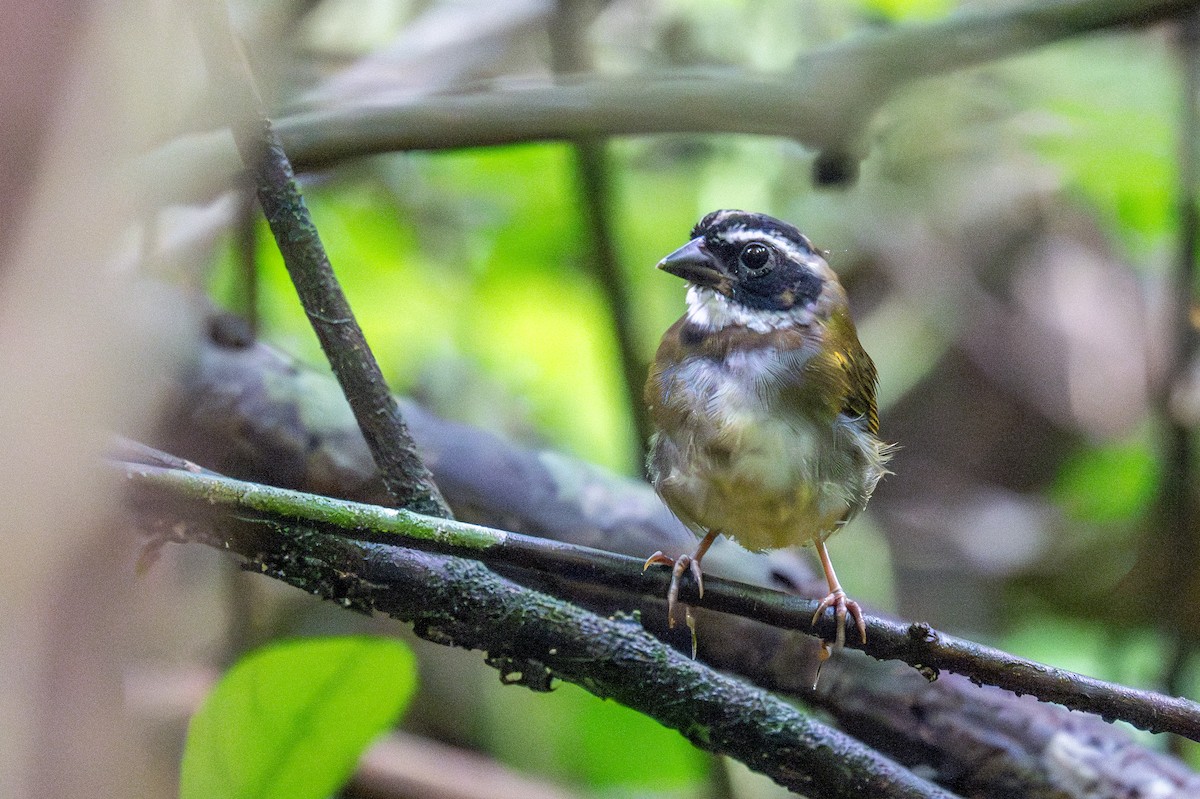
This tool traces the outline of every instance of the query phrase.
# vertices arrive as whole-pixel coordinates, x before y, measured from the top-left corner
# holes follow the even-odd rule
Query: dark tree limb
[[[810,637],[727,615],[700,610],[700,659],[722,670],[736,672],[771,690],[795,694],[831,713],[848,730],[901,761],[933,769],[939,781],[971,796],[999,799],[1025,795],[1061,799],[1083,795],[1063,788],[1063,782],[1098,785],[1095,796],[1145,796],[1173,785],[1178,797],[1200,794],[1200,778],[1174,760],[1139,745],[1129,734],[1094,717],[971,684],[968,679],[947,673],[932,684],[908,667],[882,663],[848,653],[827,663],[816,693],[811,690],[816,650]],[[375,503],[387,498],[351,414],[336,402],[337,388],[328,377],[311,372],[263,345],[239,348],[210,343],[203,344],[193,369],[182,375],[156,445],[218,470],[250,480]],[[413,403],[401,401],[422,453],[460,519],[641,557],[657,549],[679,553],[694,547],[694,537],[674,519],[648,486],[558,454],[522,449],[474,428],[441,420]],[[709,572],[763,585],[793,585],[808,597],[824,596],[825,585],[786,553],[754,555],[732,546],[713,549],[705,563]],[[605,614],[628,610],[638,599],[613,590],[584,592],[575,584],[552,580],[549,587]],[[661,596],[640,603],[642,623],[660,637],[669,637]],[[688,647],[687,635],[679,634],[677,647]]]
[[[396,504],[433,516],[451,515],[426,466],[421,460],[396,403],[339,284],[296,181],[288,158],[263,109],[249,69],[236,45],[223,12],[224,6],[210,1],[198,3],[196,14],[201,23],[200,37],[207,67],[214,83],[230,101],[234,110],[233,136],[244,166],[252,172],[257,196],[301,302],[370,449],[387,490]]]
[[[1196,595],[1187,588],[1195,583],[1194,567],[1200,556],[1200,500],[1197,496],[1197,477],[1195,443],[1195,419],[1183,419],[1173,408],[1173,394],[1180,389],[1200,349],[1200,338],[1194,320],[1197,272],[1200,258],[1200,153],[1196,152],[1200,140],[1200,13],[1192,13],[1179,22],[1179,63],[1182,80],[1179,113],[1177,193],[1178,224],[1176,265],[1172,275],[1170,297],[1173,337],[1170,367],[1154,402],[1165,429],[1163,447],[1164,477],[1158,500],[1159,524],[1149,526],[1147,545],[1164,568],[1151,570],[1158,579],[1157,589],[1166,597],[1178,592],[1190,597]],[[1160,620],[1170,642],[1164,668],[1164,685],[1178,690],[1187,663],[1198,645],[1185,634],[1181,615],[1193,612],[1186,602],[1167,602]],[[1158,553],[1170,553],[1165,559]]]
[[[853,738],[817,722],[771,694],[721,674],[661,643],[630,618],[606,618],[509,581],[479,563],[330,534],[302,522],[210,504],[202,494],[164,502],[163,495],[152,498],[135,491],[145,518],[156,520],[165,540],[192,540],[241,555],[249,568],[361,612],[379,611],[412,624],[417,635],[441,644],[483,650],[504,681],[548,691],[554,678],[570,681],[603,698],[609,698],[652,717],[709,751],[734,757],[786,787],[816,798],[953,799],[953,794],[921,778]],[[211,480],[207,475],[179,470],[173,473]],[[165,473],[155,466],[131,474]],[[431,522],[455,526],[445,519]]]
[[[123,465],[126,474],[136,487],[160,489],[161,494],[217,508],[232,516],[260,513],[273,522],[294,521],[324,532],[475,559],[490,565],[523,568],[647,596],[665,596],[668,574],[662,569],[644,573],[638,558],[392,509],[338,500],[222,477],[154,466]],[[867,615],[868,643],[846,643],[880,660],[900,660],[933,675],[942,668],[977,681],[1098,715],[1110,720],[1121,719],[1150,732],[1172,732],[1200,742],[1200,704],[1095,679],[1021,658],[931,629],[927,624],[905,624]],[[815,626],[811,621],[818,602],[711,576],[702,599],[690,584],[680,596],[689,604],[827,638],[835,631],[832,613],[824,614]]]

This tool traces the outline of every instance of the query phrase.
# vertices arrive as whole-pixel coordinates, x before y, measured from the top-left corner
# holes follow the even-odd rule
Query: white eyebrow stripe
[[[768,235],[763,231],[740,226],[723,230],[719,235],[720,238],[728,242],[735,243],[747,242],[753,240],[768,240],[775,241],[774,237]]]
[[[742,227],[736,227],[721,232],[720,238],[729,243],[745,243],[753,241],[763,241],[769,243],[797,262],[804,263],[812,258],[813,252],[802,249],[793,241],[770,232],[757,229]]]

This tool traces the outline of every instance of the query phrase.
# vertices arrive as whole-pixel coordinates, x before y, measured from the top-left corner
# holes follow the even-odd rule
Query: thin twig
[[[357,420],[387,488],[397,504],[433,516],[451,515],[429,472],[421,460],[397,406],[341,288],[298,187],[289,159],[263,110],[251,73],[234,39],[223,6],[209,0],[195,5],[201,25],[200,38],[208,70],[234,109],[233,135],[244,165],[253,172],[258,198],[306,313]]]
[[[1151,546],[1172,554],[1163,561],[1164,569],[1157,576],[1165,596],[1194,580],[1193,570],[1200,553],[1197,525],[1196,474],[1192,424],[1172,413],[1172,397],[1197,355],[1198,336],[1193,318],[1197,259],[1200,254],[1200,220],[1197,205],[1197,181],[1200,177],[1196,151],[1200,129],[1200,14],[1193,13],[1181,20],[1179,27],[1179,50],[1182,79],[1178,148],[1178,247],[1170,294],[1173,336],[1170,366],[1157,399],[1158,411],[1166,427],[1163,458],[1166,467],[1159,500],[1158,524],[1153,527]],[[1191,610],[1168,604],[1168,612],[1159,617],[1170,640],[1164,664],[1163,683],[1167,690],[1179,690],[1179,678],[1194,646],[1184,631],[1186,622],[1178,616]]]
[[[588,136],[574,140],[573,149],[578,177],[580,198],[590,249],[584,261],[589,265],[605,299],[613,325],[627,403],[637,435],[636,450],[640,459],[652,431],[642,394],[648,368],[640,355],[630,287],[622,275],[611,223],[611,172],[607,145],[602,137]],[[583,40],[587,20],[595,14],[587,5],[576,0],[559,0],[549,28],[553,70],[558,77],[586,72],[591,68]]]
[[[126,463],[120,465],[133,484],[197,503],[197,510],[223,508],[231,515],[257,514],[304,523],[330,533],[476,559],[488,564],[512,566],[648,596],[664,596],[668,575],[660,570],[643,573],[638,559],[606,552],[388,508],[343,501],[215,476]],[[1129,723],[1151,732],[1173,732],[1200,742],[1200,704],[1185,699],[1169,697],[1075,674],[939,632],[922,623],[906,624],[868,615],[868,643],[846,642],[876,659],[901,660],[932,676],[940,669],[961,673],[975,681]],[[686,603],[749,618],[780,627],[830,638],[835,630],[832,614],[825,614],[814,627],[811,620],[818,602],[709,576],[701,599],[688,584],[680,594]]]
[[[238,277],[237,285],[241,288],[242,294],[236,309],[246,322],[251,340],[256,340],[259,334],[260,318],[260,271],[258,259],[258,220],[256,195],[252,188],[248,187],[241,192],[241,198],[236,213],[235,226],[236,258]]]

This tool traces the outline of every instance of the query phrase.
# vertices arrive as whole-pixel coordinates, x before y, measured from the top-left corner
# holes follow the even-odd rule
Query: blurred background
[[[661,334],[683,311],[683,285],[653,268],[704,213],[721,207],[762,211],[797,224],[827,255],[848,290],[861,339],[880,370],[881,434],[900,448],[868,511],[830,546],[844,586],[870,606],[1091,676],[1193,697],[1199,689],[1200,582],[1190,430],[1200,418],[1200,377],[1178,309],[1189,307],[1187,206],[1196,176],[1183,89],[1190,58],[1174,22],[1089,35],[904,86],[870,118],[856,181],[815,187],[814,152],[787,136],[681,133],[371,155],[305,174],[303,189],[340,280],[392,387],[440,414],[529,446],[560,451],[628,476],[641,476],[645,432],[639,383]],[[44,161],[65,175],[58,212],[36,210],[50,189],[28,190],[24,228],[7,231],[6,324],[22,331],[16,308],[41,309],[35,327],[62,335],[9,336],[11,448],[32,494],[57,507],[64,464],[100,446],[94,426],[136,431],[152,422],[156,385],[189,358],[206,300],[237,314],[250,314],[247,268],[259,276],[253,310],[260,338],[322,371],[326,367],[265,224],[241,187],[220,127],[227,111],[211,92],[183,10],[150,2],[92,14],[77,36],[114,65],[105,87],[64,67],[39,133]],[[285,118],[404,103],[451,91],[516,87],[579,71],[621,76],[683,67],[785,74],[817,48],[1009,3],[938,0],[621,0],[607,1],[237,0],[232,16],[273,114]],[[398,624],[362,619],[235,569],[217,553],[173,546],[140,573],[103,543],[118,532],[102,524],[100,535],[55,538],[32,596],[46,601],[8,631],[23,653],[98,655],[72,633],[76,610],[99,613],[124,631],[111,663],[135,712],[128,746],[157,755],[146,789],[171,794],[186,710],[243,647],[282,636],[372,630],[407,636]],[[479,657],[415,641],[421,682],[407,721],[411,732],[472,752],[471,767],[518,781],[515,796],[769,796],[781,790],[735,765],[714,760],[659,724],[565,684],[547,696],[501,685]],[[80,154],[133,162],[116,205],[79,189]],[[44,511],[12,531],[92,529],[103,505],[105,478],[95,477],[96,496],[68,524]],[[107,601],[72,610],[70,594],[101,561],[118,587]],[[60,276],[24,282],[19,264],[61,263]],[[37,712],[36,690],[12,702],[10,724]],[[37,418],[53,426],[60,450],[42,447]],[[66,242],[54,220],[93,236]],[[1194,768],[1200,749],[1175,745]],[[13,666],[40,685],[36,667]]]

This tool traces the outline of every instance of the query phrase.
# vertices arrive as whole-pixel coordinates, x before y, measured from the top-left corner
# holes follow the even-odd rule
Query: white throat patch
[[[743,326],[760,333],[812,323],[814,316],[812,308],[799,305],[787,310],[750,310],[709,288],[690,285],[687,292],[688,319],[691,323],[710,331],[720,330],[728,326]]]

